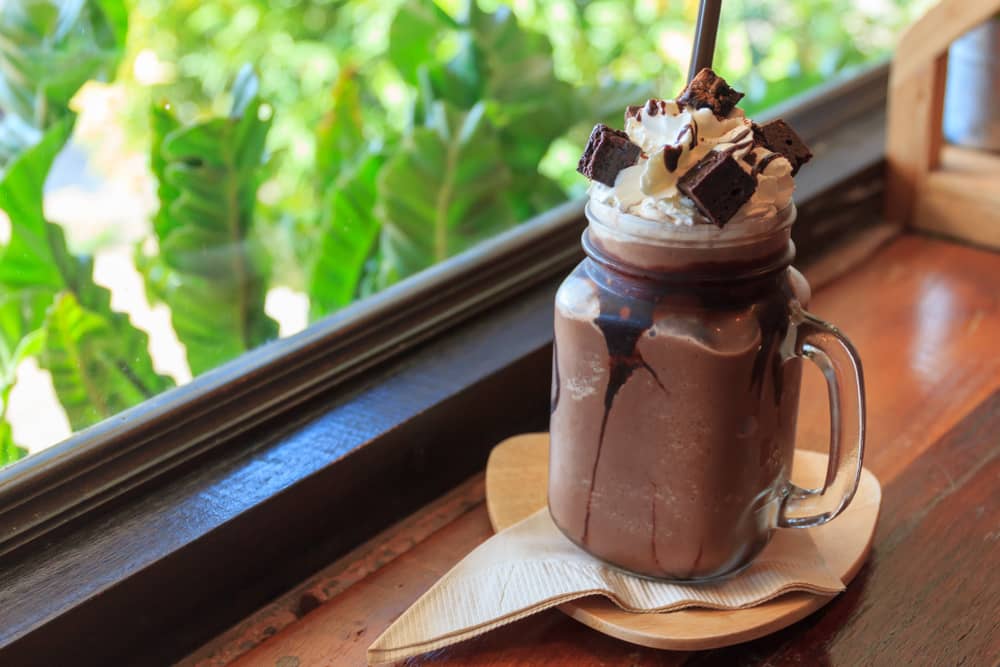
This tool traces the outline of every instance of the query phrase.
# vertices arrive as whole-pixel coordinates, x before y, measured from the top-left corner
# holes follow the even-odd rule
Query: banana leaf
[[[11,351],[11,374],[25,357],[38,353],[41,366],[52,373],[54,387],[74,429],[83,428],[166,389],[174,383],[154,371],[148,348],[148,335],[132,326],[126,315],[111,310],[109,290],[94,283],[92,258],[70,254],[61,228],[45,219],[42,206],[44,184],[50,167],[69,136],[73,118],[60,119],[37,144],[13,161],[0,183],[0,205],[11,221],[11,239],[0,252],[0,339],[7,350],[23,350],[20,359]],[[67,354],[85,344],[72,336],[86,336],[87,350],[101,348],[101,364],[93,363],[86,354]],[[85,327],[71,326],[67,315],[74,309],[86,314]],[[85,365],[70,369],[69,363],[87,361]],[[117,368],[116,373],[108,373],[104,366]]]
[[[26,359],[39,353],[42,345],[42,327],[45,310],[50,299],[49,295],[38,290],[0,294],[0,418],[4,417],[7,405],[6,396],[15,383],[17,368]]]
[[[124,315],[96,312],[83,307],[72,291],[59,292],[46,314],[41,358],[42,366],[49,371],[72,428],[79,429],[110,417],[153,396],[169,386],[170,382],[155,373],[150,360],[146,335],[133,328]]]
[[[29,2],[0,2],[0,110],[4,111],[0,124],[0,171],[22,152],[38,141],[46,129],[69,115],[68,102],[86,81],[93,79],[105,80],[113,76],[124,49],[127,30],[127,12],[122,0],[79,0],[72,2],[59,2],[55,0],[36,0]]]
[[[269,271],[267,255],[254,236],[256,194],[265,160],[265,142],[272,120],[263,118],[256,74],[244,67],[234,84],[232,109],[228,117],[216,117],[186,127],[177,122],[168,108],[162,107],[153,115],[154,153],[151,163],[159,184],[160,209],[153,224],[159,247],[159,257],[143,259],[148,292],[161,298],[170,307],[173,326],[186,351],[192,373],[200,374],[278,336],[277,324],[263,312]]]
[[[389,36],[388,57],[407,83],[413,84],[417,83],[417,69],[421,64],[432,61],[438,46],[449,30],[456,27],[455,21],[432,0],[411,0],[402,4],[395,15],[390,27]]]
[[[27,450],[15,444],[11,427],[6,418],[8,412],[10,396],[16,380],[16,373],[20,364],[28,358],[35,355],[40,351],[43,341],[42,336],[40,314],[44,312],[45,293],[37,292],[9,293],[0,294],[0,467],[21,458],[27,454]]]
[[[0,418],[0,467],[18,460],[28,454],[27,449],[17,445],[14,441],[10,424],[2,418]]]
[[[360,85],[357,72],[349,67],[341,70],[331,92],[331,104],[317,131],[317,139],[316,158],[318,185],[321,190],[336,182],[341,174],[351,169],[364,153],[365,141]]]
[[[385,159],[381,154],[369,154],[350,174],[345,174],[329,192],[324,204],[319,246],[310,273],[309,291],[310,299],[310,317],[314,320],[350,303],[354,299],[363,276],[366,261],[372,253],[379,235],[380,225],[375,215],[377,177]]]
[[[473,1],[466,21],[485,68],[483,97],[489,100],[490,119],[502,129],[502,141],[511,153],[507,159],[515,170],[534,171],[552,142],[567,131],[576,122],[577,112],[572,87],[556,77],[551,43],[545,35],[521,27],[508,7],[501,7],[494,13],[483,13]]]
[[[463,250],[516,224],[516,219],[504,192],[510,181],[510,172],[505,162],[497,131],[487,119],[484,104],[478,104],[465,114],[440,101],[432,106],[428,126],[415,129],[379,173],[376,211],[383,224],[380,241],[381,261],[378,284],[384,287]]]
[[[6,212],[11,224],[11,235],[8,243],[0,253],[0,284],[9,289],[47,289],[53,292],[63,288],[65,281],[59,263],[67,261],[60,242],[61,231],[45,221],[42,208],[43,187],[50,168],[56,156],[66,142],[72,129],[72,119],[64,119],[53,126],[36,145],[12,163],[0,183],[0,207]]]

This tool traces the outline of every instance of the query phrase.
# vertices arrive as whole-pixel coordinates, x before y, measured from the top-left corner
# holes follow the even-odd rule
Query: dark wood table
[[[552,609],[477,639],[408,661],[407,665],[766,665],[1000,665],[1000,254],[909,234],[886,244],[851,270],[830,279],[829,263],[806,273],[819,288],[809,309],[841,327],[858,347],[865,365],[869,412],[866,466],[880,478],[885,495],[871,559],[844,593],[805,620],[766,638],[725,649],[694,653],[666,652],[634,646],[594,632]],[[379,633],[452,565],[491,534],[480,475],[374,539],[186,660],[183,664],[296,667],[365,664],[365,650]],[[825,390],[818,372],[805,371],[799,431],[800,446],[824,450],[828,431]]]

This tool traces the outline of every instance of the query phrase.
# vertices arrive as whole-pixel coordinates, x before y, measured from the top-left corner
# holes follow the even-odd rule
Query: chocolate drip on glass
[[[555,340],[553,342],[553,377],[550,407],[550,414],[555,412],[559,403],[561,386],[558,362],[558,346]]]
[[[603,335],[609,356],[609,374],[603,402],[604,409],[598,439],[597,451],[593,465],[582,540],[585,544],[588,536],[591,506],[608,420],[616,396],[635,371],[641,369],[649,373],[662,391],[666,389],[655,371],[643,358],[636,348],[639,339],[652,325],[653,302],[638,302],[605,290],[600,299],[600,314],[594,322]]]

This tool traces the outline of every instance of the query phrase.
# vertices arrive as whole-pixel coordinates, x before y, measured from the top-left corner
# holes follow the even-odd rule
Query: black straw
[[[701,0],[698,15],[696,32],[689,71],[688,80],[689,82],[701,69],[712,66],[713,57],[721,10],[721,0]]]

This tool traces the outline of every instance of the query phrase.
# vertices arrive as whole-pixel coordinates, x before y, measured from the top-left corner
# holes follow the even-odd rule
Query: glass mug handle
[[[805,311],[796,304],[793,308],[792,323],[796,325],[795,355],[809,360],[819,367],[827,382],[829,397],[831,432],[828,467],[823,487],[819,489],[803,489],[789,482],[787,495],[779,512],[778,523],[780,527],[809,527],[821,525],[833,519],[845,509],[855,494],[861,473],[865,435],[865,396],[861,362],[852,344],[839,330]]]

